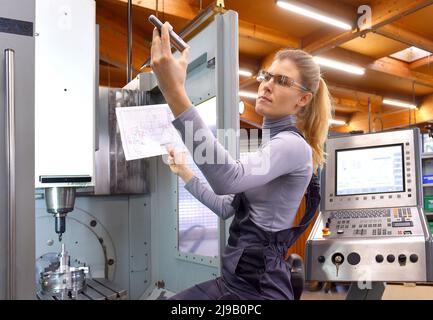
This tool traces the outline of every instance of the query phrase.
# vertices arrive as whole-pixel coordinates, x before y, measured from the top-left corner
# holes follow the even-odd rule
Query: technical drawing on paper
[[[174,118],[167,104],[153,105],[133,107],[126,107],[116,108],[117,121],[120,131],[122,144],[124,151],[126,160],[131,160],[156,156],[166,154],[166,145],[169,144],[176,148],[183,146],[182,140],[171,122]]]

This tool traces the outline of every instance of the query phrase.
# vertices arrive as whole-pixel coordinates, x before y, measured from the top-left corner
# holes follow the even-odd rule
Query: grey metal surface
[[[133,80],[126,85],[123,89],[132,90],[146,91],[150,91],[154,89],[158,86],[157,82],[156,77],[154,74],[149,72],[150,73],[141,73],[136,76]]]
[[[4,51],[5,55],[6,84],[5,82],[6,114],[6,147],[7,187],[8,234],[8,262],[7,277],[8,281],[7,292],[7,297],[11,298],[15,297],[16,293],[15,281],[16,277],[15,273],[16,271],[16,242],[15,238],[16,234],[16,188],[15,173],[16,167],[15,160],[16,154],[15,149],[16,141],[15,116],[15,53],[13,49],[7,49]]]
[[[128,296],[132,299],[138,299],[151,283],[150,274],[151,270],[150,266],[151,226],[150,216],[151,210],[151,203],[149,195],[136,195],[132,196],[119,195],[115,196],[77,196],[74,210],[67,215],[67,230],[64,234],[62,242],[66,244],[74,266],[83,266],[85,262],[90,270],[90,277],[95,278],[106,278],[118,284],[119,288],[128,291]],[[45,201],[41,199],[36,201],[36,253],[39,261],[45,257],[60,250],[56,235],[52,226],[52,215],[46,212]]]
[[[126,161],[123,150],[115,112],[115,107],[136,106],[149,104],[149,97],[145,92],[102,87],[99,90],[98,117],[98,123],[99,149],[95,155],[96,168],[95,173],[95,181],[94,194],[98,195],[121,194],[144,194],[148,192],[147,182],[149,173],[147,168],[148,164],[147,159],[142,159],[130,161]]]
[[[422,207],[420,168],[419,130],[415,128],[395,131],[353,136],[337,137],[327,140],[326,151],[329,156],[326,169],[322,177],[322,211],[316,221],[307,241],[306,249],[307,263],[306,276],[307,280],[329,281],[356,281],[360,282],[383,281],[408,281],[415,282],[431,280],[431,236]],[[397,144],[403,144],[405,170],[404,175],[406,188],[404,192],[399,193],[351,196],[336,196],[335,187],[335,156],[336,150],[361,147]],[[335,263],[335,255],[340,255],[345,259],[341,264]],[[411,261],[410,255],[417,255],[417,261]],[[322,231],[326,226],[331,234]]]
[[[216,64],[217,74],[217,84],[218,128],[225,128],[225,136],[218,136],[219,142],[223,144],[230,154],[235,159],[239,159],[240,155],[240,151],[239,140],[237,136],[240,127],[238,103],[239,103],[239,85],[238,68],[239,70],[238,51],[238,13],[229,10],[226,14],[217,16],[218,25],[217,38],[218,43],[217,48],[217,60]],[[221,255],[227,242],[229,235],[229,227],[233,218],[224,221],[220,220],[219,250]]]
[[[127,290],[123,289],[119,289],[118,285],[107,280],[102,278],[100,279],[97,278],[93,279],[86,280],[86,286],[84,290],[78,294],[76,298],[69,297],[65,297],[66,300],[123,300],[128,298]],[[61,300],[58,296],[40,292],[38,292],[36,297],[40,300]]]
[[[51,188],[45,188],[45,199],[48,213],[59,214],[65,214],[73,210],[75,201],[76,188],[72,187],[55,187]]]
[[[34,37],[1,32],[0,35],[0,94],[2,98],[0,104],[0,155],[0,185],[4,186],[0,190],[0,299],[12,298],[17,299],[34,299],[35,286],[34,280],[34,143]],[[6,189],[7,181],[5,131],[6,126],[5,83],[5,56],[4,51],[9,48],[15,51],[15,181],[16,199],[20,199],[16,203],[15,238],[15,252],[10,252],[8,248],[8,232],[7,207],[8,199]],[[0,1],[0,10],[2,17],[33,23],[35,13],[34,0],[23,0],[17,5],[16,1],[10,0]],[[12,255],[16,265],[21,267],[15,269],[14,281],[15,291],[14,296],[7,296],[8,281],[6,280],[8,259]]]
[[[335,236],[329,239],[322,235],[322,230],[329,216],[328,212],[323,213],[319,216],[307,242],[308,251],[307,258],[307,280],[326,281],[427,281],[426,270],[426,242],[423,229],[420,222],[423,212],[414,207],[412,211],[415,224],[414,228],[396,228],[400,230],[413,230],[413,235],[398,235],[397,230],[391,227],[394,235],[377,235],[373,236],[369,233],[362,236],[354,236],[350,235],[343,237]],[[339,267],[337,276],[337,269],[332,260],[332,256],[337,253],[343,254],[344,261]],[[358,253],[361,261],[355,265],[348,264],[348,257],[349,253]],[[402,254],[408,259],[404,265],[399,264],[397,257]],[[409,256],[415,254],[419,257],[416,263],[409,262]],[[395,261],[391,263],[387,261],[387,255],[394,255]],[[384,260],[380,263],[376,262],[376,255],[382,255]],[[319,256],[325,257],[324,263],[319,263]],[[336,234],[336,228],[331,225],[331,233]],[[351,219],[351,224],[356,219]]]

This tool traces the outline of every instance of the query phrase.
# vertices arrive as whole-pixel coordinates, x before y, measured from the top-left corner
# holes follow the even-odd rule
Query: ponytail
[[[324,144],[327,138],[329,126],[329,121],[332,117],[332,107],[330,94],[324,80],[320,77],[318,89],[311,102],[298,114],[297,123],[298,128],[301,130],[312,149],[313,153],[313,161],[314,171],[323,166],[325,162]]]

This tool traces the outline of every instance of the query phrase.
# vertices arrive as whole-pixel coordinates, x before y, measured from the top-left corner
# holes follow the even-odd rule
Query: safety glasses
[[[270,73],[265,70],[260,70],[257,76],[257,81],[261,82],[265,81],[269,81],[273,78],[275,83],[281,86],[286,87],[296,87],[301,90],[304,91],[310,92],[310,90],[305,87],[297,82],[293,79],[289,77],[284,75],[280,75],[276,74],[276,75]]]

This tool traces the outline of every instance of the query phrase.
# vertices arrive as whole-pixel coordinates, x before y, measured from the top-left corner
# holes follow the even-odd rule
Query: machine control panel
[[[433,273],[428,266],[432,259],[432,239],[422,207],[422,189],[420,185],[420,157],[419,128],[408,129],[352,136],[351,135],[329,138],[326,143],[327,163],[322,175],[321,186],[322,192],[321,211],[310,234],[306,244],[306,280],[325,281],[365,282],[376,281],[403,281],[416,282],[431,281]]]
[[[424,213],[416,207],[402,207],[400,208],[383,208],[346,210],[322,212],[315,224],[307,244],[307,280],[328,281],[427,281],[426,266],[427,260],[425,231],[420,216]]]
[[[330,239],[335,238],[360,237],[404,236],[421,235],[424,233],[418,220],[414,219],[416,215],[417,209],[409,207],[391,208],[365,209],[334,211],[324,214],[325,222],[322,232],[322,236]]]

